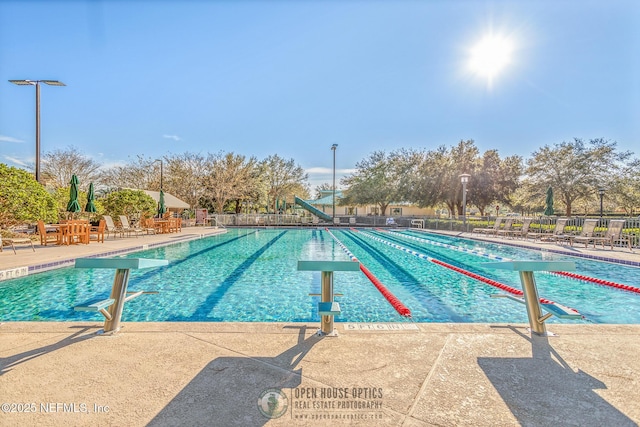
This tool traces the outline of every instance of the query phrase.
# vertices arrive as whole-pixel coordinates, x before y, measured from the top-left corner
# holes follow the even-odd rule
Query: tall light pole
[[[461,182],[463,186],[463,224],[465,231],[466,229],[466,186],[471,175],[465,173],[460,175],[459,176],[461,180]]]
[[[158,159],[151,163],[154,164],[157,162],[160,162],[161,169],[160,170],[160,191],[163,191],[163,161],[162,159]]]
[[[338,146],[338,144],[334,144],[330,147],[333,152],[333,193],[332,210],[333,212],[332,217],[335,223],[335,208],[336,186],[335,182],[336,160],[336,150]]]
[[[598,193],[600,198],[600,218],[602,221],[603,215],[603,198],[605,193],[605,189],[601,187],[601,188],[598,189]]]
[[[44,83],[48,85],[57,86],[67,86],[63,83],[56,80],[9,80],[9,82],[19,85],[28,85],[36,87],[36,142],[35,165],[35,178],[37,182],[40,182],[40,83]]]

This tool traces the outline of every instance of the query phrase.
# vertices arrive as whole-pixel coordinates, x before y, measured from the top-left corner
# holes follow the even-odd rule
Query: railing
[[[386,226],[388,216],[378,216],[374,215],[362,216],[335,216],[339,223],[334,224],[307,216],[286,214],[210,214],[211,217],[216,217],[218,226],[244,226],[248,227],[279,226],[294,226],[335,225],[343,227],[353,226],[376,227]],[[470,232],[475,228],[492,227],[497,217],[468,217],[465,225],[462,219],[425,216],[406,216],[393,218],[397,226],[410,228],[420,221],[424,229],[460,232]],[[612,219],[625,219],[624,235],[631,240],[632,246],[640,247],[640,218],[605,217],[601,219],[595,231],[603,235]],[[530,226],[529,231],[533,233],[538,232],[551,232],[555,227],[557,217],[536,216]],[[579,232],[585,220],[593,217],[575,216],[568,219],[565,229],[568,232]],[[515,217],[513,225],[517,228],[522,224],[523,217]]]

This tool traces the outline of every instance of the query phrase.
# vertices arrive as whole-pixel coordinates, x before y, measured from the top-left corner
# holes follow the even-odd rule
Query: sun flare
[[[482,77],[486,78],[491,82],[511,61],[511,54],[513,50],[512,43],[507,39],[503,37],[494,35],[488,35],[481,40],[471,49],[470,54],[469,67],[471,71]]]

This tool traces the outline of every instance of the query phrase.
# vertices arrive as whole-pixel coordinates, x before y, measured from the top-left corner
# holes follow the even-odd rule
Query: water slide
[[[316,208],[308,203],[301,199],[296,196],[294,196],[294,200],[296,204],[300,205],[303,208],[308,211],[312,214],[326,221],[332,221],[332,216],[329,215]]]

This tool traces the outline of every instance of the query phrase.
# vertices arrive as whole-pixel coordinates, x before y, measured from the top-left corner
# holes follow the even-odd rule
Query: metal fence
[[[333,224],[319,220],[314,217],[286,214],[212,214],[213,223],[222,226],[240,226],[251,227],[274,226],[324,226],[328,225],[347,226],[380,227],[384,226],[413,227],[435,230],[467,232],[472,232],[474,228],[481,228],[492,227],[495,223],[496,217],[470,217],[465,221],[459,219],[424,216],[394,217],[389,225],[389,217],[372,215],[364,216],[337,216]],[[629,218],[615,217],[596,218],[600,220],[596,231],[604,232],[608,227],[609,222],[614,219],[625,219],[624,234],[631,242],[634,247],[638,247],[640,243],[640,217]],[[553,230],[556,224],[556,217],[548,217],[541,216],[534,217],[530,227],[530,232],[547,232]],[[568,219],[565,229],[568,232],[576,232],[580,230],[585,220],[593,217],[576,216]],[[514,217],[514,226],[517,227],[522,224],[523,217]]]

